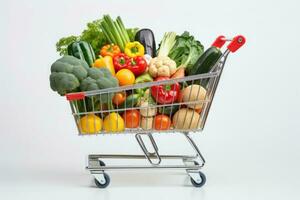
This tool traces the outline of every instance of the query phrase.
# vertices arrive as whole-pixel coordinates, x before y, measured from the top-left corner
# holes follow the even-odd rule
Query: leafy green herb
[[[122,48],[126,43],[130,41],[134,41],[135,34],[138,30],[138,28],[125,29],[124,25],[120,17],[117,17],[116,21],[113,21],[110,16],[104,15],[103,19],[98,19],[88,23],[86,29],[78,36],[70,36],[61,38],[56,44],[56,48],[60,55],[67,55],[67,46],[73,42],[81,40],[90,43],[96,55],[97,56],[102,46],[108,43],[112,43],[117,44]]]
[[[87,28],[83,31],[80,37],[80,40],[90,43],[96,55],[98,55],[102,46],[108,43],[101,29],[100,28],[100,24],[101,20],[96,20],[87,24]]]
[[[81,40],[90,43],[96,55],[96,57],[99,53],[101,47],[107,43],[107,41],[101,29],[100,28],[100,21],[102,20],[94,20],[94,21],[87,23],[87,26],[85,30],[78,36],[74,36],[64,37],[59,40],[56,44],[56,48],[60,55],[67,55],[67,46],[73,42]]]
[[[68,37],[64,37],[59,40],[56,44],[56,48],[57,52],[59,52],[60,55],[67,55],[67,48],[69,44],[78,40],[78,36],[70,36]]]

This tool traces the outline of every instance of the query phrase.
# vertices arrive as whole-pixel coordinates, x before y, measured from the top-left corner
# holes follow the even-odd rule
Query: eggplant
[[[145,50],[145,54],[147,54],[151,56],[151,57],[155,57],[156,55],[156,47],[155,38],[153,32],[149,29],[142,29],[138,31],[135,36],[135,41],[138,41],[144,46]]]

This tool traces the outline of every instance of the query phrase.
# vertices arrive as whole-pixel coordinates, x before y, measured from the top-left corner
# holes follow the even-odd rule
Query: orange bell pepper
[[[111,44],[107,44],[109,45],[106,45],[101,48],[100,55],[103,56],[109,56],[113,57],[115,55],[119,54],[121,51],[118,45]]]

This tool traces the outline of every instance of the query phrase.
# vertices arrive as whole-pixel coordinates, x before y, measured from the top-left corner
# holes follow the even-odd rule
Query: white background
[[[275,1],[252,0],[248,1],[229,0],[225,1],[136,1],[67,1],[57,0],[45,1],[1,0],[0,9],[1,30],[0,67],[1,82],[0,143],[0,199],[149,199],[299,199],[300,173],[299,121],[300,109],[300,97],[299,80],[300,68],[298,59],[300,54],[299,4],[297,0]],[[120,14],[127,27],[152,28],[158,42],[165,31],[175,31],[179,33],[188,30],[207,47],[219,33],[231,36],[238,34],[244,34],[248,40],[245,46],[229,58],[214,101],[209,118],[203,133],[193,136],[208,161],[203,171],[207,176],[207,184],[201,189],[192,187],[186,174],[182,171],[111,173],[111,185],[103,191],[93,186],[91,175],[85,170],[85,156],[90,153],[142,153],[132,136],[102,136],[78,137],[68,104],[65,99],[50,90],[49,81],[50,65],[59,57],[55,49],[55,44],[59,38],[73,34],[79,34],[87,22],[101,17],[108,13],[115,17]],[[193,153],[179,134],[158,136],[161,153]]]

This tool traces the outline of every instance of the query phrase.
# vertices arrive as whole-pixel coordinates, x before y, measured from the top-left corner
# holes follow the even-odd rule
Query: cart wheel
[[[105,173],[103,173],[104,179],[105,179],[105,183],[101,183],[95,178],[94,180],[97,187],[102,188],[106,188],[110,183],[110,177]]]
[[[106,166],[106,164],[101,160],[99,160],[100,167],[101,166]]]
[[[201,178],[201,181],[199,183],[195,181],[195,180],[191,178],[191,182],[193,186],[198,187],[202,187],[206,182],[206,178],[205,174],[199,171],[199,174]]]

